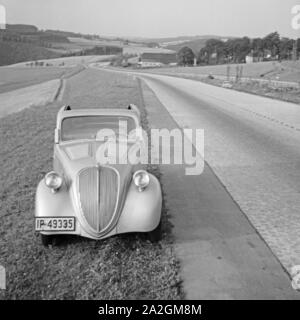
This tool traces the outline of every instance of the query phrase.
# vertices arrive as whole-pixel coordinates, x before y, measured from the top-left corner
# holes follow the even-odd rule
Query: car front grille
[[[83,215],[88,223],[96,232],[100,232],[108,226],[114,215],[116,208],[118,193],[118,175],[113,169],[105,167],[92,167],[82,170],[79,174],[79,199]]]

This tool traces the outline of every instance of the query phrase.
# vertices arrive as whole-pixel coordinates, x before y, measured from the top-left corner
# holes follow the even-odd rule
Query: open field
[[[276,62],[265,62],[249,64],[235,65],[230,65],[230,88],[236,90],[255,94],[281,100],[300,104],[300,62],[299,60],[295,62],[290,61]],[[218,86],[223,86],[224,82],[227,78],[227,65],[218,65],[216,66],[188,67],[179,67],[152,69],[143,70],[143,72],[147,72],[167,75],[195,80]],[[238,66],[243,66],[242,81],[235,82],[236,68]]]
[[[231,82],[231,88],[235,90],[241,91],[254,94],[276,99],[300,104],[300,87],[296,88],[294,87],[290,87],[286,86],[286,87],[275,86],[271,83],[265,82],[267,83],[262,83],[258,81],[254,80],[247,80],[249,81],[235,82]],[[218,86],[223,86],[224,81],[219,79],[211,79],[207,77],[202,79],[201,81],[210,84]]]
[[[174,53],[174,51],[168,49],[160,48],[150,48],[139,46],[124,46],[123,50],[123,54],[134,54],[151,53]]]
[[[144,52],[148,52],[167,53],[173,52],[175,51],[169,49],[163,48],[151,48],[138,43],[132,43],[126,44],[125,45],[123,41],[113,40],[90,40],[82,38],[69,38],[70,41],[69,46],[78,46],[82,48],[83,49],[87,48],[91,48],[95,46],[115,46],[122,47],[123,49],[123,54],[140,54]]]
[[[45,67],[23,68],[19,68],[1,67],[0,70],[0,94],[6,92],[29,86],[34,85],[51,80],[60,78],[70,72],[70,70],[65,68]]]
[[[60,54],[49,50],[45,48],[26,43],[16,42],[6,42],[0,40],[0,66],[14,64],[12,63],[17,63],[22,61],[33,60],[37,60],[43,58],[45,59],[50,58],[55,58],[60,56]]]
[[[243,77],[268,79],[286,81],[300,81],[300,61],[295,62],[289,61],[285,61],[281,63],[277,62],[263,62],[248,64],[244,64],[238,65],[243,67],[243,71],[242,75]],[[218,65],[214,66],[185,67],[162,68],[153,72],[175,74],[188,74],[197,76],[198,75],[204,75],[227,76],[227,65]],[[237,64],[230,64],[230,76],[235,76]]]
[[[112,40],[91,40],[83,38],[75,37],[68,37],[69,41],[70,42],[62,42],[52,43],[52,48],[49,50],[62,54],[73,52],[76,52],[88,49],[92,49],[96,46],[113,46],[120,47],[124,46],[122,41]]]
[[[282,69],[279,76],[279,80],[286,81],[291,81],[300,82],[300,62],[299,60],[295,62],[288,62],[286,61],[281,63],[281,67]]]
[[[151,48],[138,43],[134,43],[130,42],[128,44],[124,44],[124,41],[111,39],[95,40],[91,40],[83,38],[69,37],[69,43],[53,43],[51,51],[59,53],[63,53],[81,51],[81,50],[94,48],[96,46],[114,46],[123,48],[123,54],[140,54],[144,52],[157,52],[161,53],[166,52],[175,52],[165,48]]]
[[[34,106],[43,106],[52,102],[53,102],[57,94],[61,84],[60,79],[55,79],[43,83],[23,88],[0,94],[1,105],[0,106],[0,118],[6,116],[7,114],[14,113],[29,107]]]
[[[113,40],[104,40],[106,39],[100,40],[91,40],[83,38],[73,37],[68,37],[69,40],[71,44],[76,45],[83,49],[86,48],[91,48],[95,46],[104,46],[102,45],[111,46],[123,46],[123,41]]]
[[[186,41],[173,42],[169,43],[165,43],[162,45],[168,49],[173,50],[174,50],[177,52],[182,48],[185,46],[187,46],[192,49],[196,56],[202,48],[205,47],[206,43],[209,38],[209,37],[204,36],[202,37],[201,37]],[[214,37],[218,39],[221,37]]]
[[[72,68],[79,65],[92,63],[110,60],[113,56],[113,55],[94,55],[90,56],[78,56],[64,57],[52,59],[42,59],[38,61],[40,62],[44,62],[44,64],[48,64],[52,67],[68,68]],[[15,64],[8,67],[25,67],[30,68],[30,67],[27,62],[23,62],[21,63]]]
[[[163,225],[164,235],[161,242],[153,245],[141,235],[132,234],[113,237],[102,241],[95,241],[74,237],[65,237],[59,247],[44,248],[34,230],[33,215],[35,190],[38,182],[52,167],[53,140],[56,115],[61,104],[54,103],[43,107],[33,107],[0,119],[0,164],[2,169],[0,173],[0,220],[0,264],[5,266],[7,274],[7,290],[0,292],[1,298],[12,299],[118,299],[177,299],[182,297],[178,275],[178,263],[174,256],[168,219],[167,208],[163,209]],[[69,103],[75,107],[118,107],[133,103],[141,106],[143,125],[147,128],[146,114],[136,82],[129,77],[117,74],[108,74],[93,70],[86,70],[68,79],[63,103]],[[155,167],[150,170],[159,177],[159,171]]]
[[[97,54],[101,53],[92,51],[96,46],[109,48],[122,47],[123,43],[122,41],[108,40],[89,40],[82,38],[70,38],[70,40],[66,37],[59,37],[51,35],[46,36],[46,44],[42,41],[43,37],[42,35],[40,41],[29,43],[15,40],[6,40],[0,39],[0,66],[10,65],[26,61],[34,61],[46,59],[52,59],[81,52],[87,50],[91,50],[87,54]],[[117,50],[112,51],[105,51],[102,53],[113,53]],[[26,36],[19,34],[20,37]],[[38,38],[38,35],[32,37]],[[118,52],[122,51],[121,48]]]

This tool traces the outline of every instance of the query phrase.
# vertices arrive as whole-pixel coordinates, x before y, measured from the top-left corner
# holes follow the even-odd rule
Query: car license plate
[[[42,218],[38,217],[35,221],[35,227],[36,231],[74,231],[75,229],[75,217],[62,217],[58,218],[48,217]]]

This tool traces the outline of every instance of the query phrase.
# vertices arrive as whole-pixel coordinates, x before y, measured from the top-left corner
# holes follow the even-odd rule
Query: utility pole
[[[227,61],[227,73],[226,71],[227,77],[227,81],[231,80],[230,79],[230,66]]]

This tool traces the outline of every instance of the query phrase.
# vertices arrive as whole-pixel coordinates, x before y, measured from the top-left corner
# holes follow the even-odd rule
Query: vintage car
[[[141,168],[141,164],[103,164],[98,162],[97,151],[104,143],[102,137],[98,140],[98,133],[103,129],[107,128],[117,133],[119,129],[118,124],[121,120],[129,125],[127,130],[141,128],[139,111],[136,106],[130,105],[123,109],[72,109],[68,106],[62,107],[58,113],[55,134],[53,165],[53,171],[46,174],[44,178],[38,185],[36,194],[35,215],[35,230],[40,233],[42,242],[45,246],[57,243],[57,236],[65,234],[77,235],[97,240],[106,238],[117,234],[133,232],[141,232],[146,233],[151,241],[156,241],[160,239],[161,229],[161,215],[162,197],[160,184],[156,177]],[[126,141],[137,140],[144,139],[141,135],[137,134]],[[124,133],[118,137],[117,143],[122,143]]]

